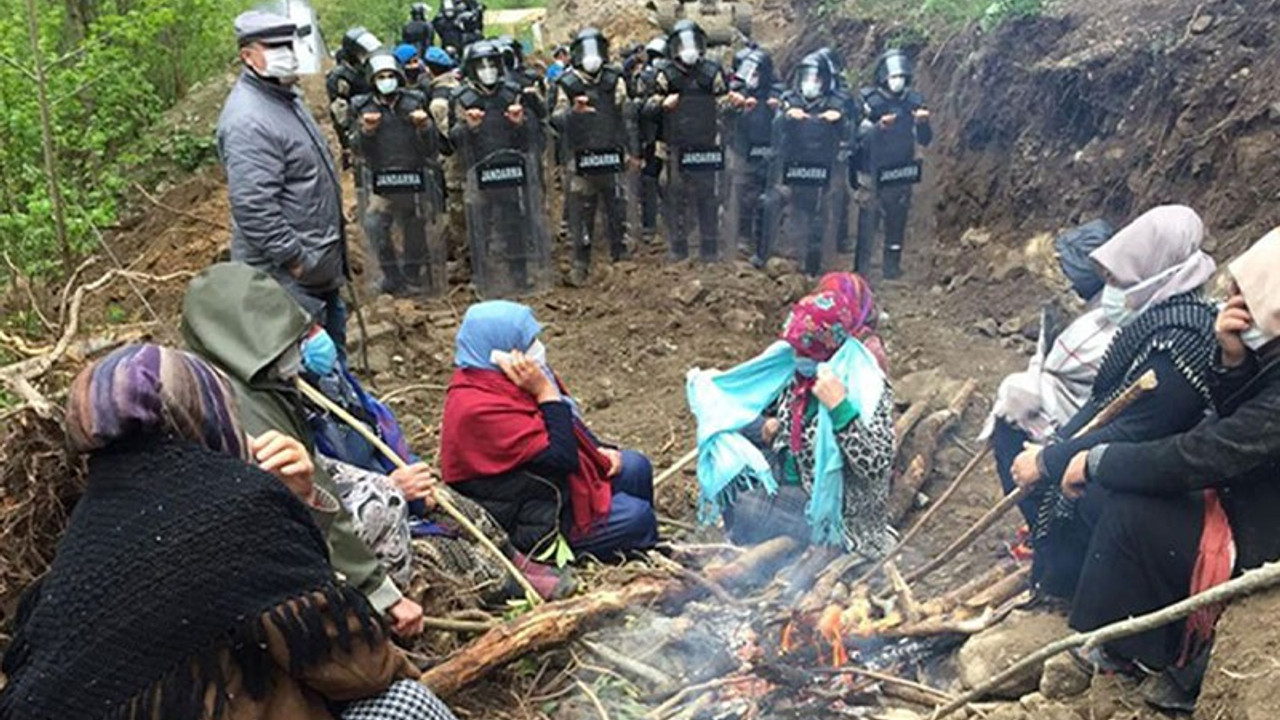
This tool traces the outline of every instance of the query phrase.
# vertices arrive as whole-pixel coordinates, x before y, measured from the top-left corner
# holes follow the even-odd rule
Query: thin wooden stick
[[[967,477],[992,452],[989,444],[979,453],[970,459],[969,463],[963,468],[951,483],[944,491],[889,551],[853,583],[857,585],[868,581],[888,563],[897,557],[910,541],[914,539],[928,522],[938,513],[940,508],[953,496]]]
[[[447,385],[425,384],[413,384],[398,388],[381,396],[381,401],[385,404],[389,403],[393,400],[405,395],[421,390],[438,391],[442,392],[448,389]]]
[[[650,712],[647,717],[653,719],[663,718],[672,710],[683,704],[693,696],[706,691],[716,690],[727,685],[755,680],[750,676],[735,675],[727,677],[722,677],[694,685],[688,686]]]
[[[608,664],[627,674],[645,681],[656,687],[663,687],[674,683],[674,679],[668,674],[643,662],[627,656],[605,645],[588,640],[584,638],[578,641],[586,650]]]
[[[522,588],[528,601],[535,606],[541,604],[542,600],[530,582],[492,541],[443,494],[435,494],[436,505],[447,514],[478,542],[493,555]],[[375,433],[345,410],[300,378],[296,378],[296,385],[301,393],[320,407],[333,414],[353,429],[364,438],[398,468],[408,468],[408,463],[402,458]]]
[[[907,583],[915,583],[949,561],[960,553],[1030,493],[1030,487],[1020,486],[1002,499],[972,526],[941,553],[923,566],[907,576]],[[1158,387],[1158,379],[1154,370],[1148,370],[1077,432],[1072,437],[1077,438],[1089,433],[1110,422],[1142,396]]]
[[[842,666],[834,668],[822,668],[811,671],[817,674],[826,675],[836,675],[853,674],[889,685],[894,685],[911,689],[939,699],[945,698],[949,701],[954,697],[939,689],[892,675],[854,666]]]
[[[695,448],[677,460],[673,465],[663,472],[654,480],[653,485],[655,489],[663,483],[678,473],[691,463],[697,459],[699,451]]]
[[[575,677],[574,682],[591,701],[600,717],[601,720],[611,720],[610,716],[599,698],[591,688],[580,680]]]
[[[435,617],[423,617],[424,628],[456,632],[472,632],[476,633],[485,632],[500,624],[496,621],[484,622]]]
[[[1086,633],[1075,633],[1052,643],[1025,657],[972,690],[936,710],[933,716],[934,720],[948,716],[968,703],[978,699],[1016,675],[1064,651],[1077,647],[1088,650],[1109,642],[1155,629],[1184,618],[1203,608],[1235,599],[1280,585],[1280,562],[1272,562],[1244,573],[1240,576],[1206,591],[1150,613],[1116,622]]]

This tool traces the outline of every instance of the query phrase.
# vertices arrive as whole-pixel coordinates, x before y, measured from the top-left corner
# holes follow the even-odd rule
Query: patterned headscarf
[[[247,440],[238,420],[233,389],[223,375],[197,356],[178,350],[150,344],[139,344],[120,348],[81,371],[71,386],[65,419],[68,441],[73,452],[85,454],[122,442],[149,436],[174,436],[199,444],[210,450],[235,457],[248,458]]]
[[[792,307],[781,336],[794,350],[798,358],[821,363],[831,359],[850,337],[855,337],[858,329],[858,308],[842,293],[828,291],[815,293],[800,300]],[[816,374],[802,370],[811,363],[802,363],[795,376],[791,412],[790,445],[793,452],[799,452],[802,448],[806,409],[812,389],[816,382]]]
[[[845,272],[833,272],[825,275],[820,279],[815,292],[833,292],[843,296],[855,307],[855,318],[851,329],[852,335],[860,340],[873,355],[884,372],[889,374],[889,366],[883,343],[878,335],[879,310],[870,286],[864,278],[857,273]]]

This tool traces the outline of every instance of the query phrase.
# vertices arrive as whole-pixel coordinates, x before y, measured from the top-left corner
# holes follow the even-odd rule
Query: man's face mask
[[[594,74],[599,71],[603,64],[603,59],[597,55],[591,55],[584,58],[582,63],[584,71],[590,74]]]
[[[819,97],[822,93],[822,82],[815,72],[801,78],[800,85],[800,91],[802,96],[808,100],[813,100]]]
[[[499,78],[500,72],[496,63],[490,59],[485,59],[481,64],[477,70],[477,78],[481,84],[488,86],[492,86],[496,84]]]
[[[375,79],[375,86],[378,92],[383,95],[390,95],[396,92],[399,87],[399,80],[393,75],[384,75]]]
[[[902,75],[896,75],[889,77],[887,85],[890,91],[894,93],[901,93],[906,87],[906,78]]]
[[[296,82],[299,65],[297,57],[291,44],[265,47],[262,52],[265,66],[260,70],[254,69],[262,77],[275,79],[284,84],[289,84]]]

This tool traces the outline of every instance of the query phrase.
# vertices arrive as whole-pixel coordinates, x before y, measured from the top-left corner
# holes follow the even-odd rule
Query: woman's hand
[[[513,350],[510,355],[510,360],[498,359],[498,365],[509,380],[519,388],[535,398],[539,404],[561,400],[559,391],[536,363],[528,358],[523,352]]]
[[[776,418],[770,417],[765,420],[761,430],[761,436],[766,445],[771,444],[777,436],[781,428],[781,422]]]
[[[847,391],[845,386],[827,366],[818,368],[815,385],[812,392],[828,410],[832,410],[847,398]]]
[[[598,449],[601,454],[609,460],[610,464],[610,468],[608,472],[608,477],[613,478],[618,476],[622,468],[622,452],[613,448],[605,448],[603,447]]]
[[[1077,500],[1083,496],[1087,483],[1087,451],[1081,451],[1072,458],[1063,476],[1061,487],[1063,495],[1072,500]]]
[[[434,495],[437,479],[432,468],[425,463],[420,462],[406,467],[398,468],[388,476],[394,481],[406,499],[410,502],[420,500],[424,501],[428,509],[434,508],[436,504]]]
[[[274,430],[269,430],[263,434],[251,439],[251,451],[260,468],[276,477],[294,493],[305,504],[312,505],[316,491],[314,480],[314,467],[310,454],[302,443],[297,439]]]
[[[389,608],[387,612],[393,633],[399,638],[412,638],[422,633],[424,612],[422,607],[417,603],[407,598],[401,598],[397,603]]]
[[[1227,368],[1235,368],[1243,364],[1248,356],[1248,350],[1239,336],[1254,324],[1242,294],[1236,289],[1218,315],[1215,324],[1215,335],[1220,346],[1223,366]]]
[[[1033,485],[1041,479],[1041,474],[1039,464],[1040,455],[1043,450],[1043,446],[1031,443],[1026,443],[1023,450],[1015,459],[1011,467],[1012,478],[1019,487],[1026,488]]]

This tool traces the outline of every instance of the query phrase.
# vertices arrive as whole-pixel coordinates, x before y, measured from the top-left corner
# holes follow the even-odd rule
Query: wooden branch
[[[929,415],[922,423],[916,434],[918,438],[911,448],[916,454],[905,473],[899,478],[892,489],[889,502],[890,521],[896,526],[914,505],[917,496],[933,469],[935,455],[943,439],[961,418],[978,386],[973,379],[966,381],[944,409]]]
[[[139,183],[135,182],[133,185],[143,197],[153,205],[170,213],[228,232],[232,231],[230,226],[222,222],[205,218],[185,210],[173,207],[159,200],[150,193]]]
[[[895,480],[891,489],[888,504],[888,516],[890,524],[897,526],[906,516],[916,504],[917,499],[926,480],[933,463],[920,453],[913,458],[906,471]]]
[[[973,542],[1030,493],[1029,487],[1020,487],[1003,498],[972,526],[940,554],[907,577],[908,583],[915,583],[952,559],[969,547]],[[1080,437],[1110,422],[1141,397],[1158,386],[1158,380],[1154,370],[1148,370],[1119,396],[1105,407],[1072,437]]]
[[[618,652],[605,645],[588,640],[584,638],[578,642],[590,653],[617,670],[625,674],[641,680],[655,687],[662,687],[674,684],[675,680],[672,676],[652,666]]]
[[[1226,602],[1280,585],[1280,562],[1274,562],[1246,572],[1240,576],[1206,591],[1156,611],[1110,624],[1089,632],[1073,634],[1052,643],[1020,660],[964,695],[937,709],[933,716],[934,720],[948,716],[971,701],[979,699],[1011,678],[1064,651],[1078,647],[1090,649],[1118,639],[1135,635],[1155,629],[1184,618],[1205,607]]]
[[[678,578],[640,577],[623,587],[603,590],[591,594],[545,604],[526,614],[493,629],[459,650],[423,675],[422,681],[438,695],[448,697],[482,678],[493,670],[530,653],[561,645],[596,623],[626,609],[659,601],[681,603],[705,594],[705,589],[698,585],[689,586]],[[724,586],[746,587],[771,576],[802,544],[792,538],[777,538],[752,548],[732,562],[709,567],[703,571],[710,579]]]
[[[885,571],[898,599],[903,615],[909,623],[919,623],[923,617],[920,607],[916,602],[912,591],[902,577],[894,563],[891,561],[885,564]]]
[[[650,712],[646,717],[652,720],[659,720],[668,716],[670,712],[686,702],[691,698],[699,694],[733,684],[755,680],[753,676],[736,675],[718,678],[684,688],[674,696]]]
[[[894,448],[895,454],[901,444],[927,411],[936,393],[936,389],[931,391],[923,398],[912,404],[894,423],[894,431],[895,435]]]
[[[656,477],[653,483],[655,489],[675,475],[697,459],[698,455],[698,451],[696,447],[680,458],[669,468]]]
[[[990,587],[1000,582],[1005,578],[1017,571],[1017,562],[1009,560],[997,564],[980,575],[972,579],[961,586],[948,592],[943,595],[925,602],[922,606],[923,613],[927,616],[936,616],[950,612],[963,604],[965,600],[985,591]]]
[[[611,720],[610,716],[597,695],[589,686],[578,679],[574,677],[574,682],[579,688],[591,701],[601,720]]]
[[[466,633],[475,633],[486,632],[499,624],[495,621],[472,621],[449,618],[431,617],[423,617],[424,628],[447,631]]]
[[[812,670],[812,673],[827,676],[853,674],[881,683],[910,689],[932,697],[935,704],[942,698],[952,699],[951,695],[939,689],[879,671],[853,666],[843,666],[835,668],[821,668]]]
[[[970,598],[964,601],[964,606],[971,609],[979,610],[985,607],[997,607],[1019,594],[1028,587],[1032,568],[1029,563]]]
[[[482,530],[461,512],[445,494],[435,493],[436,505],[456,522],[483,547],[489,552],[523,589],[527,600],[535,607],[543,602],[541,597],[528,579]],[[322,409],[331,413],[354,430],[398,468],[405,468],[409,465],[374,432],[363,423],[299,377],[295,379],[295,385],[303,395]]]

